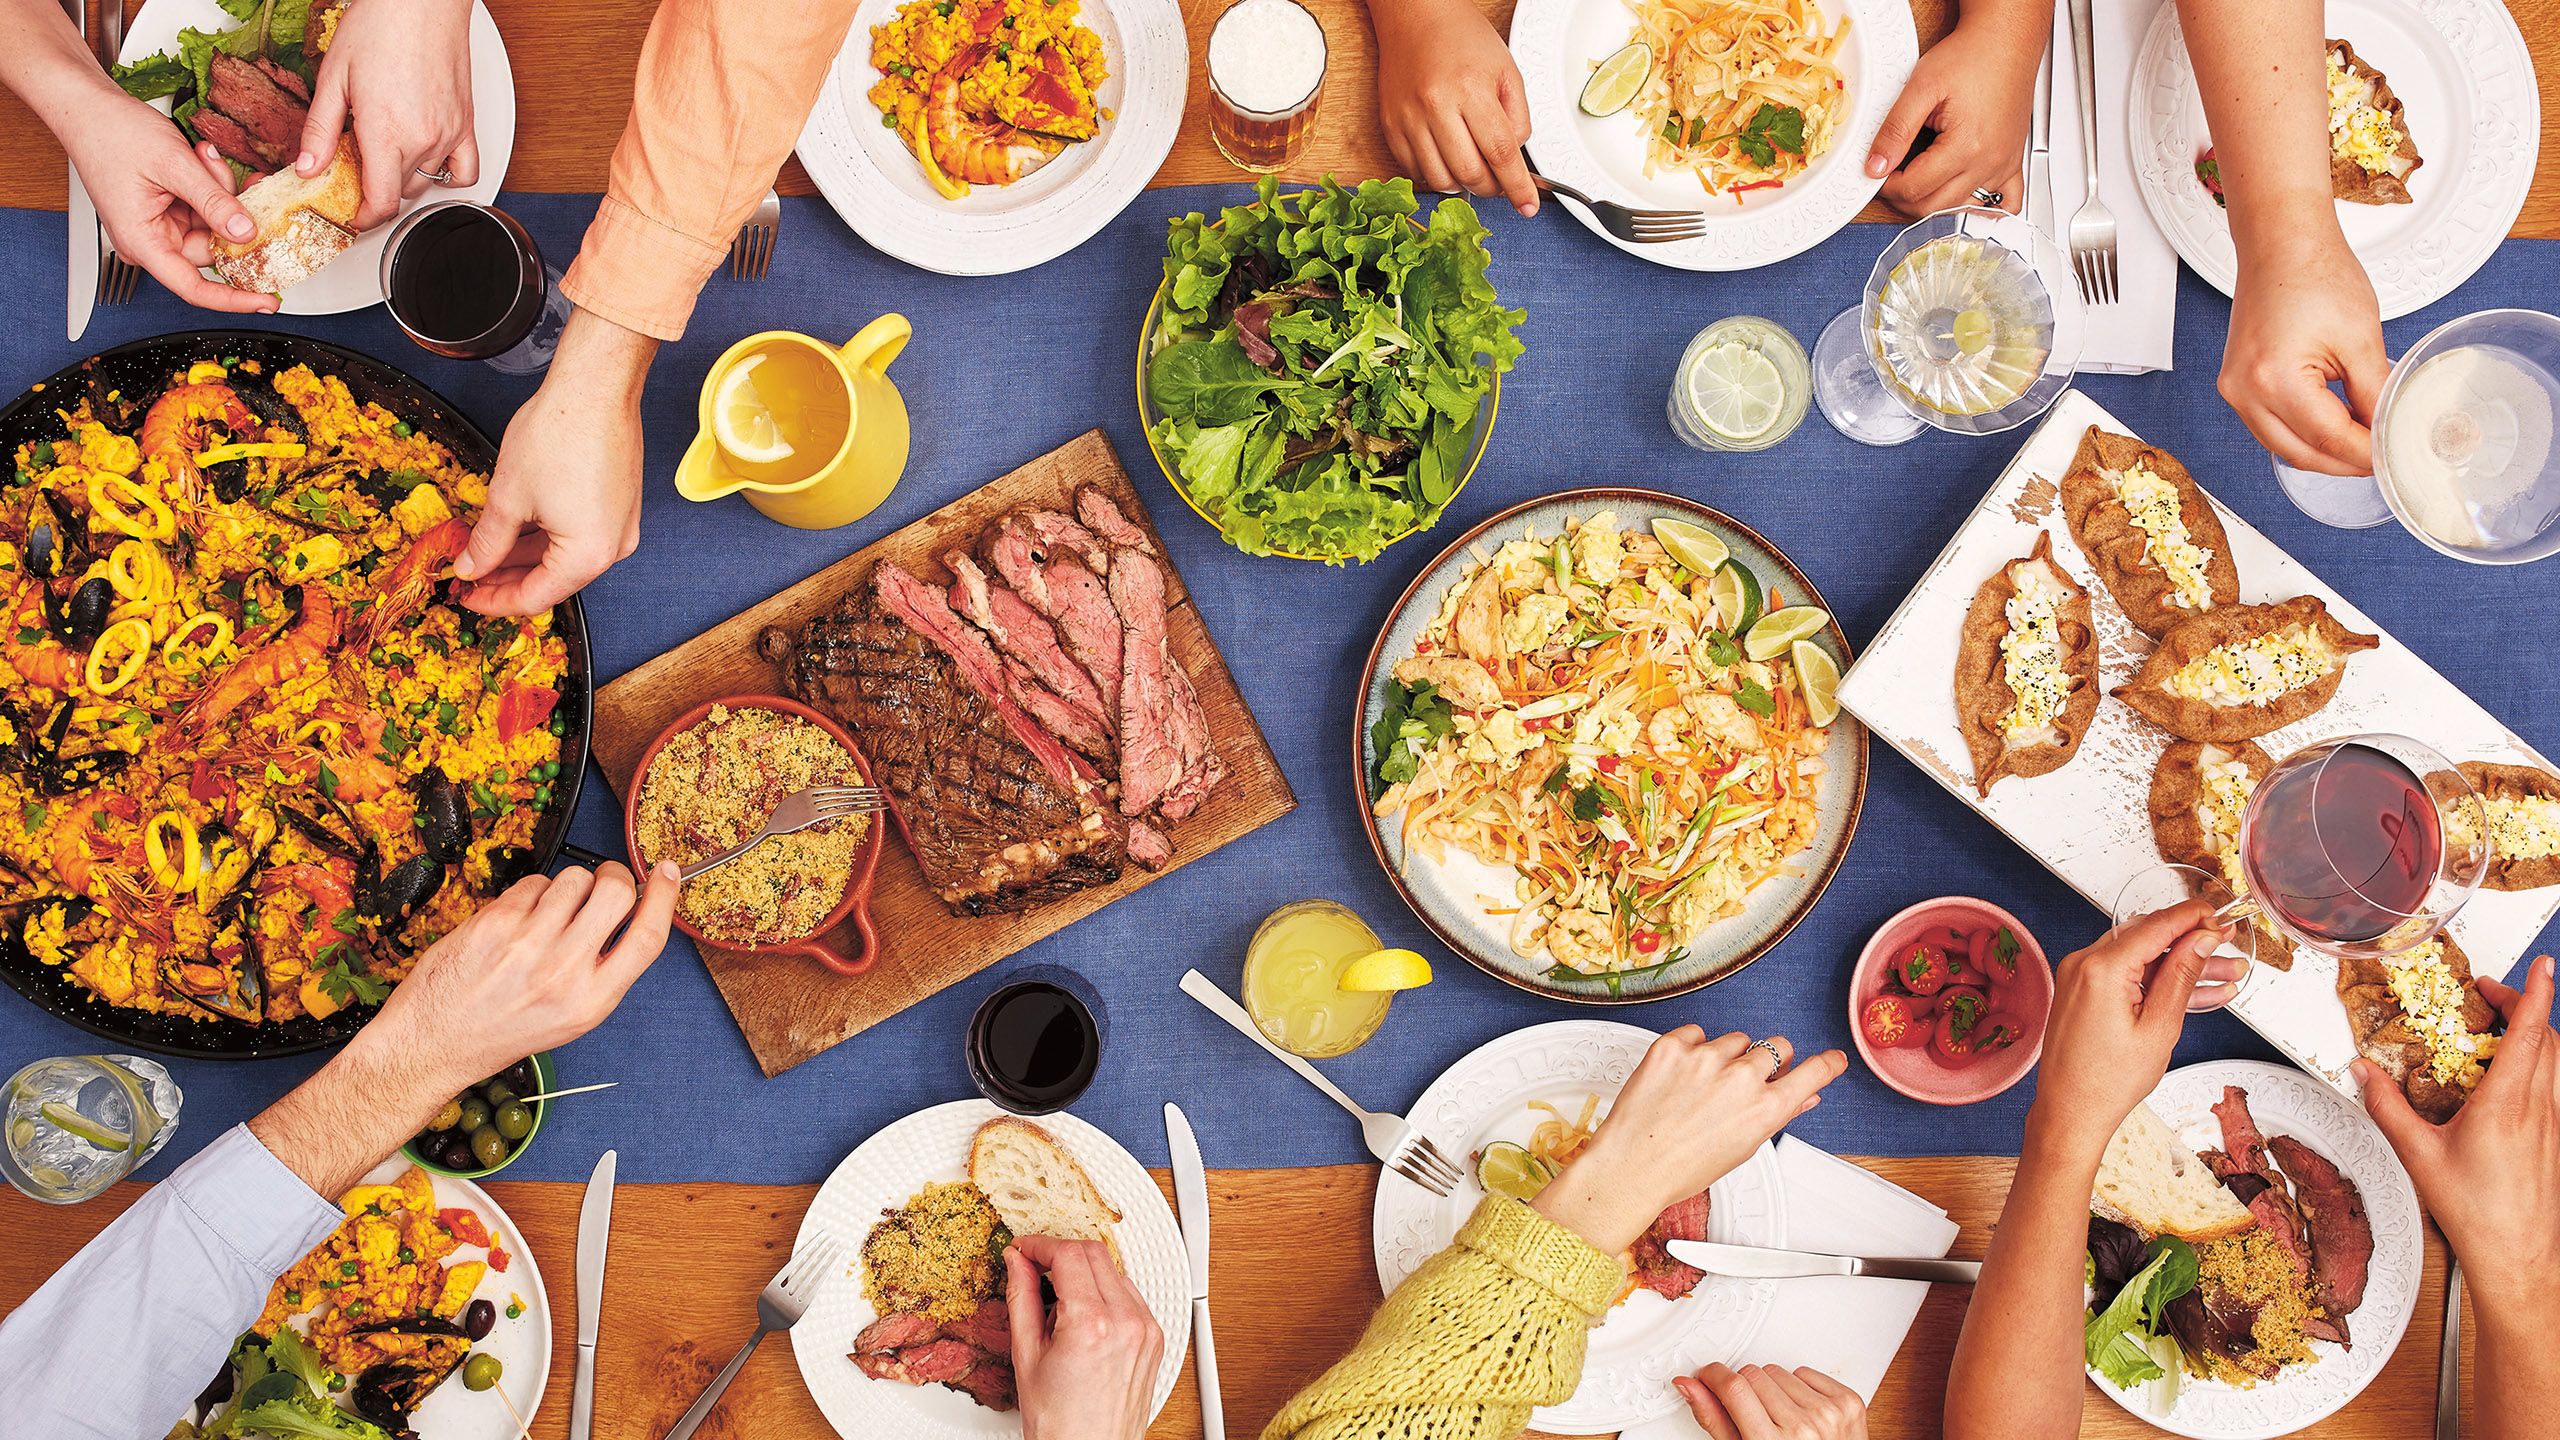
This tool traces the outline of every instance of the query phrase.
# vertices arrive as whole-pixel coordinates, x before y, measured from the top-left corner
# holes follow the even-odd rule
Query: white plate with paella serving
[[[1715,983],[1769,950],[1812,908],[1844,857],[1864,799],[1865,731],[1831,702],[1847,639],[1804,574],[1755,531],[1708,507],[1658,491],[1603,487],[1565,492],[1494,515],[1444,550],[1399,598],[1364,670],[1352,748],[1372,850],[1418,918],[1454,951],[1506,984],[1585,1004],[1654,1000]]]
[[[1910,8],[1900,0],[1778,0],[1748,8],[1704,0],[1521,0],[1511,20],[1509,45],[1525,81],[1533,136],[1528,147],[1542,173],[1600,199],[1635,207],[1703,212],[1707,229],[1698,239],[1641,245],[1611,237],[1579,204],[1556,202],[1602,239],[1647,261],[1694,271],[1729,271],[1769,265],[1812,247],[1852,220],[1883,184],[1865,173],[1866,155],[1883,120],[1917,62],[1919,48]],[[1736,85],[1725,78],[1738,56],[1749,78]]]
[[[1393,1177],[1381,1179],[1373,1212],[1373,1249],[1381,1288],[1390,1291],[1451,1242],[1485,1195],[1482,1176],[1491,1172],[1514,1198],[1527,1198],[1586,1142],[1657,1035],[1640,1027],[1594,1019],[1536,1025],[1492,1040],[1456,1062],[1427,1088],[1407,1114],[1448,1156],[1464,1156],[1470,1179],[1445,1198]],[[1676,1238],[1775,1248],[1787,1244],[1784,1187],[1773,1149],[1766,1146],[1708,1189],[1665,1210],[1622,1260],[1628,1270],[1627,1286],[1590,1336],[1581,1381],[1569,1401],[1532,1412],[1530,1429],[1561,1434],[1609,1434],[1684,1408],[1670,1381],[1713,1363],[1742,1359],[1776,1297],[1778,1282],[1707,1275],[1670,1257],[1664,1244]]]
[[[1179,132],[1189,74],[1188,38],[1179,5],[1164,0],[864,0],[807,121],[796,152],[829,203],[859,235],[887,253],[927,270],[956,275],[1008,274],[1041,264],[1078,246],[1119,214],[1151,180]]]
[[[846,1440],[997,1440],[1021,1435],[1006,1323],[1004,1251],[1016,1231],[1101,1240],[1162,1328],[1164,1340],[1150,1414],[1161,1410],[1183,1368],[1191,1305],[1187,1254],[1172,1211],[1147,1171],[1108,1134],[1064,1112],[1025,1120],[974,1098],[931,1107],[882,1127],[839,1163],[814,1197],[794,1240],[795,1253],[828,1239],[845,1246],[846,1272],[827,1279],[790,1335],[801,1376],[828,1423]]]

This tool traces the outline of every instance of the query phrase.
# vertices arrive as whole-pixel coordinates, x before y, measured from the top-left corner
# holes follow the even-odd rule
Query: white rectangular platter
[[[2076,389],[2062,397],[1855,664],[1840,685],[1839,701],[1885,740],[2105,913],[2130,877],[2162,862],[2152,836],[2147,800],[2152,770],[2171,737],[2112,698],[2104,700],[2078,754],[2064,768],[2042,777],[2004,779],[1987,800],[1977,797],[1955,706],[1953,678],[1962,622],[1976,591],[1998,566],[2029,553],[2039,529],[2051,532],[2054,560],[2089,592],[2099,635],[2102,693],[2129,678],[2152,647],[2109,597],[2060,513],[2058,486],[2088,425],[2133,433]],[[2550,764],[2432,667],[2217,500],[2245,602],[2264,603],[2312,593],[2351,630],[2382,635],[2381,648],[2355,657],[2332,704],[2259,742],[2276,758],[2320,738],[2359,732],[2398,733],[2424,741],[2452,759]],[[2335,962],[2305,949],[2288,972],[2254,965],[2230,1008],[2290,1059],[2350,1094],[2356,1048],[2335,992]],[[2560,886],[2531,891],[2478,891],[2451,929],[2480,976],[2502,977],[2560,909]],[[2057,955],[2079,937],[2045,937]]]

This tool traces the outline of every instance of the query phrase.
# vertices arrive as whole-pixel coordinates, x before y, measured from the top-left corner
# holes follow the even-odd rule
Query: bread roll
[[[354,243],[355,218],[362,201],[361,174],[351,138],[342,140],[330,166],[307,178],[288,168],[263,177],[240,193],[239,199],[257,225],[256,235],[245,243],[216,237],[212,245],[213,269],[229,286],[275,295],[318,272]]]
[[[2127,1225],[2147,1238],[2167,1233],[2197,1244],[2234,1235],[2256,1223],[2253,1214],[2222,1184],[2200,1156],[2182,1142],[2147,1104],[2137,1105],[2110,1140],[2101,1161],[2091,1207],[2095,1213]]]

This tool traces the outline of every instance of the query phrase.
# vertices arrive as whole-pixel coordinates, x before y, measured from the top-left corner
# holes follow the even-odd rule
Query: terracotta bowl
[[[763,945],[750,945],[705,936],[679,915],[673,924],[698,944],[727,953],[752,956],[798,955],[813,959],[842,974],[852,976],[866,973],[878,960],[880,941],[869,907],[881,847],[883,814],[875,814],[856,857],[843,897],[807,936]],[[708,700],[677,717],[648,745],[636,767],[625,800],[625,840],[635,874],[645,874],[648,867],[636,838],[636,813],[653,761],[673,737],[705,719],[713,708],[762,709],[786,713],[812,722],[847,751],[866,785],[874,783],[868,763],[847,732],[838,724],[800,702],[769,694],[748,694]],[[850,916],[860,945],[849,955],[827,942],[826,936]]]
[[[1990,1098],[2010,1088],[2033,1068],[2040,1055],[2054,990],[2052,967],[2036,938],[2007,910],[1977,898],[1950,896],[1918,903],[1894,915],[1875,932],[1853,968],[1848,999],[1849,1030],[1859,1054],[1882,1082],[1903,1095],[1932,1104],[1963,1105]],[[1884,990],[1884,974],[1888,959],[1929,930],[1946,924],[1970,930],[1987,925],[2010,929],[2021,942],[2018,979],[2002,988],[1999,1009],[2019,1020],[2026,1034],[2020,1043],[1959,1069],[1944,1064],[1929,1047],[1878,1049],[1867,1040],[1861,1018],[1866,1003]]]

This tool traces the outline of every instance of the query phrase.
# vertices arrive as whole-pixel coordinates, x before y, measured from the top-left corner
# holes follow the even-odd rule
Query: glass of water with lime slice
[[[0,1177],[44,1204],[69,1204],[93,1198],[148,1160],[174,1133],[181,1103],[180,1091],[165,1068],[150,1060],[124,1055],[93,1055],[39,1059],[8,1080],[0,1110]]]
[[[1801,424],[1811,395],[1810,370],[1805,348],[1786,330],[1761,316],[1737,316],[1718,321],[1699,332],[1684,352],[1674,377],[1668,404],[1669,423],[1676,437],[1694,448],[1716,451],[1756,451],[1776,444]]]

